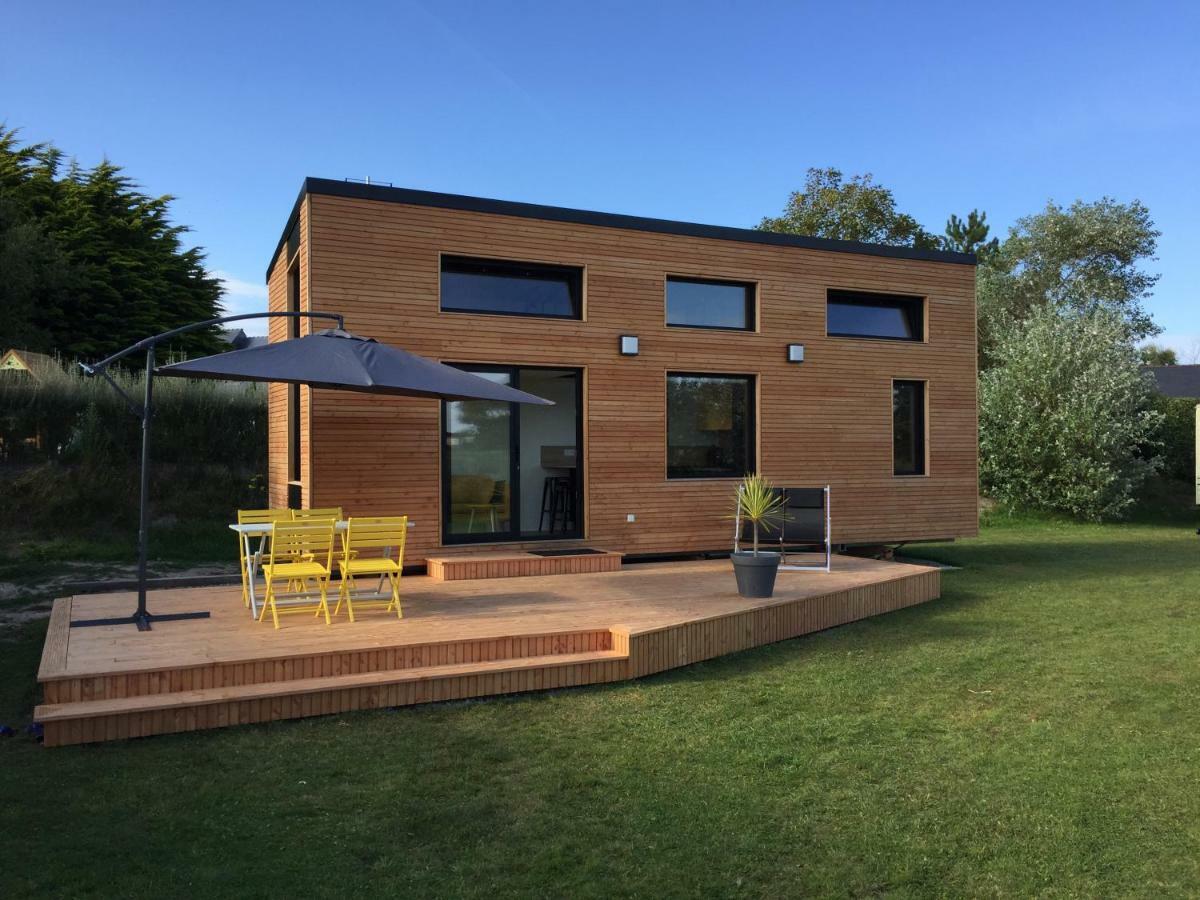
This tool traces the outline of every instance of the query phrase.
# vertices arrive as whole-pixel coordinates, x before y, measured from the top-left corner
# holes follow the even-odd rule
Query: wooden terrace
[[[727,559],[627,565],[615,571],[440,582],[426,575],[402,579],[403,620],[379,610],[361,614],[353,624],[343,615],[331,626],[306,615],[285,616],[279,630],[252,620],[241,602],[240,587],[166,590],[152,593],[149,606],[153,612],[212,611],[209,619],[158,623],[147,633],[126,625],[71,629],[70,622],[128,613],[137,602],[132,592],[68,597],[55,601],[38,677],[45,697],[34,718],[43,724],[47,747],[370,709],[617,681],[639,677],[753,647],[795,637],[939,597],[941,573],[935,568],[838,556],[831,574],[781,572],[773,599],[749,600],[738,596]]]

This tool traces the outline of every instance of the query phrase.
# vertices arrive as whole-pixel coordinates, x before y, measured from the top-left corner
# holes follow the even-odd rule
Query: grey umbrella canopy
[[[330,389],[455,400],[478,399],[552,406],[550,401],[425,358],[369,338],[362,338],[340,329],[329,329],[303,337],[167,365],[155,370],[158,375],[179,377],[295,383]]]

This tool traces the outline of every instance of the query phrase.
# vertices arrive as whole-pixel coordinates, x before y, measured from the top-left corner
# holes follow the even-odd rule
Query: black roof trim
[[[306,194],[313,194],[414,205],[666,234],[895,258],[975,265],[975,254],[892,246],[812,237],[732,227],[718,226],[493,199],[309,177],[305,181],[267,271],[268,277],[279,252],[298,216],[300,206]]]

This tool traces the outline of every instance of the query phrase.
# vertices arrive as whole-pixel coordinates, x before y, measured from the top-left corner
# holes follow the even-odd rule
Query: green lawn
[[[945,574],[940,602],[628,684],[318,719],[89,747],[45,750],[24,736],[0,740],[0,890],[6,895],[202,896],[223,895],[554,896],[1179,896],[1200,894],[1200,540],[1187,520],[1172,523],[1089,526],[1029,522],[990,526],[979,539],[920,551],[964,568]],[[0,643],[0,721],[27,722],[43,626],[38,624]]]

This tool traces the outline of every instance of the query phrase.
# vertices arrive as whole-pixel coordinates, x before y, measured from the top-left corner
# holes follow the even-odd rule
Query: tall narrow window
[[[926,451],[925,444],[926,420],[925,383],[921,381],[897,380],[892,384],[893,404],[893,462],[895,475],[924,475],[926,471]]]
[[[300,507],[302,502],[301,491],[301,457],[300,386],[296,384],[287,384],[287,451],[288,505],[291,509]],[[300,309],[300,262],[298,258],[288,272],[287,311],[297,313]],[[301,335],[299,317],[288,317],[287,322],[287,335],[289,339],[297,338]]]
[[[669,373],[667,377],[667,475],[669,479],[739,477],[753,470],[755,461],[754,382],[753,376]]]

